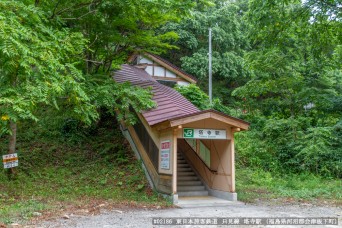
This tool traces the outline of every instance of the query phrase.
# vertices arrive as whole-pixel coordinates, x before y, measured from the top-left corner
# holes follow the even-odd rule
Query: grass
[[[239,200],[247,202],[255,202],[258,200],[267,200],[276,199],[285,202],[306,202],[318,204],[342,205],[342,180],[338,179],[328,179],[308,173],[298,174],[288,174],[278,175],[260,170],[255,170],[248,168],[238,168],[236,171],[236,183]]]
[[[13,222],[24,223],[33,218],[37,213],[48,214],[53,211],[62,211],[69,207],[76,207],[80,208],[99,205],[105,202],[112,205],[127,204],[135,206],[167,206],[171,204],[151,190],[145,177],[140,162],[135,159],[113,118],[101,123],[94,129],[82,135],[77,131],[63,135],[58,129],[54,132],[39,126],[30,127],[23,133],[19,130],[18,141],[18,149],[19,163],[17,179],[9,181],[4,169],[0,170],[0,223],[8,224]],[[0,149],[4,154],[7,147],[6,138],[0,138]]]
[[[164,199],[150,189],[143,172],[140,162],[135,159],[127,143],[123,138],[114,119],[110,117],[104,118],[94,127],[84,128],[75,121],[52,120],[51,115],[46,114],[38,124],[32,123],[20,123],[18,134],[18,149],[19,159],[18,176],[16,180],[9,181],[4,169],[0,170],[0,224],[24,223],[30,220],[50,216],[70,210],[74,213],[79,210],[96,211],[102,204],[109,207],[126,206],[141,206],[145,207],[170,206],[170,202]],[[335,179],[327,179],[311,174],[299,174],[277,175],[264,171],[238,167],[236,171],[236,181],[239,200],[247,202],[255,202],[259,200],[266,200],[271,201],[275,199],[285,202],[296,202],[305,201],[317,203],[324,202],[331,204],[342,205],[342,181]],[[0,138],[0,152],[5,154],[7,150],[7,138]],[[42,216],[36,215],[42,212]]]

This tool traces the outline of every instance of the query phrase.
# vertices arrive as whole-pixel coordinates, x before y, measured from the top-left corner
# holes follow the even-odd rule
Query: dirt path
[[[258,205],[246,204],[239,202],[234,202],[229,205],[209,206],[201,206],[182,208],[158,209],[114,209],[110,211],[103,210],[99,215],[91,216],[78,216],[70,214],[68,219],[62,218],[52,221],[48,221],[34,226],[37,227],[49,227],[53,228],[62,227],[75,227],[90,228],[101,227],[105,228],[124,227],[174,227],[173,225],[169,226],[152,225],[152,217],[171,218],[175,218],[174,223],[179,218],[193,217],[190,222],[195,222],[195,216],[198,219],[203,217],[218,218],[222,218],[264,217],[277,217],[281,218],[290,217],[302,218],[309,217],[331,217],[338,218],[339,225],[318,225],[314,226],[302,225],[283,225],[271,226],[243,225],[235,226],[240,228],[245,227],[287,227],[285,228],[296,227],[342,227],[342,207],[313,206],[309,204],[297,205]],[[175,227],[234,227],[230,225],[213,225],[209,226],[197,225],[190,225],[178,225]],[[196,220],[200,224],[201,220]]]

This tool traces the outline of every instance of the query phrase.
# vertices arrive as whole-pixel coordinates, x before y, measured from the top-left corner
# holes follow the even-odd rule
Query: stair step
[[[200,179],[196,176],[179,176],[176,178],[180,181],[196,181]]]
[[[203,186],[178,186],[177,190],[181,192],[190,191],[203,191],[205,190],[205,186],[201,185]]]
[[[185,163],[179,164],[178,162],[177,167],[190,167],[189,164]]]
[[[178,196],[180,197],[195,196],[207,196],[209,195],[208,191],[188,191],[184,192],[178,192]]]
[[[191,181],[187,180],[180,180],[182,181],[178,181],[177,185],[180,186],[201,186],[202,184],[202,182],[198,180],[189,180]]]
[[[177,167],[177,171],[179,172],[186,171],[191,171],[193,170],[189,167]]]
[[[178,176],[196,176],[194,172],[192,171],[181,171],[183,172],[178,172]]]
[[[184,160],[179,160],[178,159],[177,164],[186,164],[188,163]]]

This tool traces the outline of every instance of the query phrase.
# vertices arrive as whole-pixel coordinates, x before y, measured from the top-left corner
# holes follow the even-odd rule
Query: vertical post
[[[9,137],[9,143],[8,154],[14,154],[16,151],[17,133],[17,123],[11,120],[10,121],[10,125],[11,135]],[[13,166],[12,168],[8,169],[7,174],[9,179],[16,179],[16,170]]]
[[[231,162],[230,164],[231,168],[231,187],[230,191],[233,192],[235,192],[235,153],[234,136],[234,131],[232,131],[231,142],[230,141],[231,146],[230,144]]]
[[[173,202],[178,204],[177,186],[177,128],[173,130],[173,147],[172,145],[173,151],[173,167],[172,184]]]
[[[212,105],[212,41],[211,43],[212,37],[212,30],[213,29],[209,28],[209,93],[210,105]]]

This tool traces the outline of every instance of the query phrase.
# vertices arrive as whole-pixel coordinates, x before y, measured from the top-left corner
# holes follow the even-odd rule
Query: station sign
[[[188,128],[184,128],[183,131],[183,138],[203,139],[226,139],[226,130],[216,129],[202,129]]]

